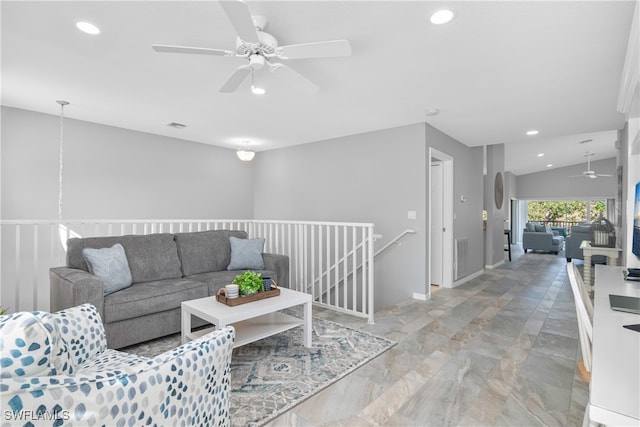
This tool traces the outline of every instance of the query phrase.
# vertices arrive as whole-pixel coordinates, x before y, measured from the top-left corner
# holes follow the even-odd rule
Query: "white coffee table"
[[[207,328],[196,331],[191,331],[191,316],[196,316],[212,324],[217,330],[229,325],[234,326],[236,333],[235,348],[298,326],[303,324],[303,338],[305,347],[311,347],[312,315],[312,296],[308,294],[280,287],[280,295],[235,306],[228,306],[217,301],[215,296],[181,302],[182,315],[181,320],[182,344],[210,332],[213,328]],[[277,311],[298,305],[304,305],[304,315],[303,320]]]

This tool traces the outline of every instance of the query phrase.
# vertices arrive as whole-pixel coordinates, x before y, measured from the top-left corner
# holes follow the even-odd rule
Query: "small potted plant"
[[[241,295],[250,295],[254,294],[258,292],[264,291],[263,284],[263,280],[261,274],[251,271],[247,271],[243,273],[238,275],[234,279],[232,283],[239,285],[239,290]]]

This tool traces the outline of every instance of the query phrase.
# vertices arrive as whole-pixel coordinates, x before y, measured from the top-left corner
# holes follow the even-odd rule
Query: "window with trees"
[[[570,229],[573,224],[593,221],[601,215],[606,218],[607,214],[606,210],[607,206],[606,200],[569,200],[565,201],[527,201],[527,220],[530,222],[538,222],[549,223],[550,226]]]

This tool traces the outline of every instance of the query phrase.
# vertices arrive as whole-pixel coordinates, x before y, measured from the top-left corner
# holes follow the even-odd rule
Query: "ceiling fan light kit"
[[[314,92],[318,90],[318,86],[286,65],[279,63],[271,63],[272,58],[281,60],[351,56],[351,46],[347,40],[334,40],[279,46],[275,37],[262,31],[267,26],[267,19],[263,16],[252,16],[246,3],[240,0],[220,0],[220,4],[235,30],[237,35],[235,52],[224,49],[153,44],[152,47],[155,51],[165,53],[202,54],[217,56],[228,56],[248,59],[248,64],[238,67],[219,91],[225,93],[234,92],[251,73],[253,78],[253,71],[263,69],[266,65],[271,72],[278,72],[290,80],[298,87],[307,92]],[[251,89],[253,93],[264,94],[264,89],[255,86],[252,79]]]

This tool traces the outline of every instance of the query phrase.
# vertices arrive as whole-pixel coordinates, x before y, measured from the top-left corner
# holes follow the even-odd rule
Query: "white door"
[[[443,271],[443,258],[442,254],[443,238],[443,167],[442,162],[432,158],[431,169],[431,219],[431,228],[430,232],[431,242],[431,268],[430,281],[432,285],[442,285]]]

